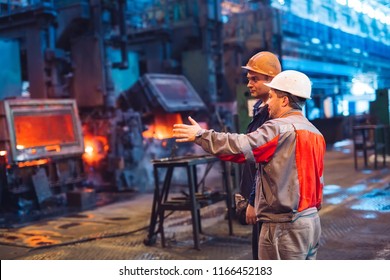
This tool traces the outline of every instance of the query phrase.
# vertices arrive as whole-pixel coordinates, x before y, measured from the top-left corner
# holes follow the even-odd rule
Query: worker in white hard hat
[[[245,66],[241,67],[246,70],[246,77],[248,81],[247,86],[250,93],[251,97],[257,99],[256,103],[253,106],[253,111],[252,118],[247,127],[246,133],[253,132],[268,120],[269,120],[269,115],[266,103],[269,95],[269,88],[263,84],[271,82],[274,77],[281,72],[281,65],[277,56],[271,52],[265,51],[261,51],[251,57]],[[258,258],[258,238],[262,223],[257,221],[254,205],[255,197],[255,188],[256,164],[247,162],[242,165],[241,179],[239,188],[241,197],[236,195],[238,203],[237,204],[236,210],[239,220],[243,224],[248,224],[253,225],[252,234],[252,256],[256,261]],[[247,203],[241,203],[244,199]],[[239,207],[241,205],[245,206],[247,207]]]
[[[267,101],[270,118],[279,118],[282,113],[283,115],[287,109],[288,111],[290,106],[293,109],[303,110],[302,109],[307,99],[311,99],[311,83],[308,77],[304,74],[300,72],[292,70],[286,70],[269,83],[265,83],[263,84],[271,88],[268,101]],[[276,96],[275,95],[279,97],[284,96],[289,99],[288,106],[282,106],[285,104],[282,104],[283,98],[272,98]]]
[[[319,245],[321,230],[320,219],[318,213],[322,203],[323,189],[324,157],[326,146],[324,138],[320,132],[302,115],[302,108],[311,95],[311,82],[305,74],[297,71],[287,70],[276,75],[272,81],[266,84],[270,89],[267,103],[269,107],[270,119],[254,132],[247,134],[221,133],[210,130],[202,129],[196,121],[189,116],[190,125],[182,124],[174,124],[173,135],[177,142],[188,142],[193,141],[209,153],[215,155],[222,160],[241,163],[246,161],[259,163],[259,174],[256,178],[256,197],[255,201],[256,219],[263,223],[260,233],[259,242],[259,259],[268,260],[281,259],[286,260],[290,259],[299,260],[315,259]]]

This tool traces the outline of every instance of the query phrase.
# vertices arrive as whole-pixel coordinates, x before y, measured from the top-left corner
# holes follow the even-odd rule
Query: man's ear
[[[290,102],[288,96],[283,96],[282,105],[282,107],[286,107],[290,105],[289,102]]]

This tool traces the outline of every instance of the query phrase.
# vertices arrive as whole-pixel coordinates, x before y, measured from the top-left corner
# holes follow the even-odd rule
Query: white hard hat
[[[311,99],[311,81],[304,73],[293,70],[285,70],[280,73],[274,77],[270,83],[265,83],[263,84],[271,88],[287,92],[295,96],[301,97],[307,99]]]

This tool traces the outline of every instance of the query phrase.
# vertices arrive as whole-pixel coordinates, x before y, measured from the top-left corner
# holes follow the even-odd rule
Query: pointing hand
[[[202,129],[198,123],[193,119],[190,117],[188,117],[189,122],[191,123],[190,125],[184,124],[174,124],[173,129],[173,137],[176,138],[176,142],[192,142],[195,140],[197,132]]]

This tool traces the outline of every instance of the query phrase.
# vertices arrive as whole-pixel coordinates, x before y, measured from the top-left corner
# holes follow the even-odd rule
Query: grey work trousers
[[[292,222],[277,223],[269,222],[264,222],[260,232],[258,254],[260,260],[312,260],[316,259],[321,233],[321,228],[320,219],[317,212],[309,215],[300,217]]]

